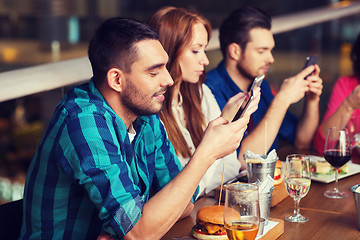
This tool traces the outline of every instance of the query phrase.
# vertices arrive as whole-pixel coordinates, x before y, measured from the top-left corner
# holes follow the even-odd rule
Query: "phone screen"
[[[232,121],[235,121],[242,117],[244,113],[245,113],[251,102],[253,98],[253,92],[252,90],[248,92],[245,98],[245,99],[242,104]]]

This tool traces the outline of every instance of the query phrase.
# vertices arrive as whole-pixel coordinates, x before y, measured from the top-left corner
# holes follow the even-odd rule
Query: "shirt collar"
[[[94,83],[94,81],[92,77],[89,82],[89,88],[90,92],[98,97],[103,100],[107,107],[109,108],[116,114],[109,104],[108,103],[101,93],[97,88]],[[147,123],[149,121],[147,117],[145,116],[139,116],[133,123],[137,122],[138,118],[141,123]],[[133,127],[132,125],[133,129],[135,129],[134,126]]]
[[[236,84],[232,79],[228,73],[225,67],[225,64],[223,59],[219,64],[217,68],[218,70],[218,72],[222,79],[223,80],[225,81],[224,85],[227,89],[227,91],[233,94],[233,95],[239,92],[243,92],[242,91]]]
[[[104,97],[102,95],[100,91],[96,88],[93,78],[91,78],[89,82],[89,88],[90,92],[100,98],[105,102],[108,104]]]

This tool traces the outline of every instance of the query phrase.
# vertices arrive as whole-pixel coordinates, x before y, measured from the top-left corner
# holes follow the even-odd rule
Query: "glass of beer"
[[[254,184],[250,183],[235,183],[227,185],[225,192],[225,202],[224,219],[224,223],[228,238],[231,240],[253,240],[256,238],[259,228],[260,218],[259,201],[259,197],[258,186]]]

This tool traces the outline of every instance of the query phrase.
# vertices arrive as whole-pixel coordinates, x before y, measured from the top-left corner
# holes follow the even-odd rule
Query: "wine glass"
[[[325,191],[324,195],[329,198],[343,198],[348,196],[347,192],[340,191],[337,186],[338,184],[338,169],[348,162],[351,158],[350,143],[348,134],[346,129],[340,129],[336,127],[332,127],[328,129],[325,143],[324,148],[324,157],[335,169],[335,185],[333,190],[329,190]]]
[[[224,218],[224,224],[227,234],[228,238],[231,240],[241,240],[239,239],[253,240],[256,238],[259,228],[260,220],[259,199],[258,186],[254,184],[250,183],[239,183],[228,184],[225,191]]]
[[[285,220],[292,222],[304,222],[308,221],[308,217],[301,215],[299,206],[301,198],[306,196],[310,188],[311,181],[310,162],[310,157],[305,155],[299,154],[291,154],[286,157],[285,176],[285,183],[286,189],[289,195],[294,199],[295,207],[293,215],[286,217],[285,216]]]

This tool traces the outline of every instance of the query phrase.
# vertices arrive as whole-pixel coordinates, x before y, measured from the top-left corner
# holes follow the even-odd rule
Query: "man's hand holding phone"
[[[306,80],[308,83],[308,91],[306,95],[308,100],[312,100],[316,99],[319,100],[320,96],[322,93],[323,86],[323,82],[319,75],[320,73],[320,69],[318,65],[314,65],[315,70],[314,70],[313,74],[309,76]]]
[[[322,93],[323,86],[322,81],[322,80],[319,76],[320,72],[320,68],[317,64],[318,60],[317,56],[310,56],[306,59],[303,70],[310,66],[314,66],[314,70],[304,78],[306,79],[304,80],[308,81],[308,88],[309,88],[306,95],[308,100],[315,100],[315,99],[319,100],[319,98]]]
[[[304,96],[306,94],[307,99],[311,101],[312,100],[318,99],[322,92],[322,80],[319,76],[320,70],[319,66],[317,64],[313,65],[310,60],[307,60],[305,64],[310,66],[305,67],[296,75],[292,77],[285,79],[282,84],[280,90],[277,95],[280,95],[277,97],[281,97],[283,103],[289,105],[297,102],[301,100]]]

